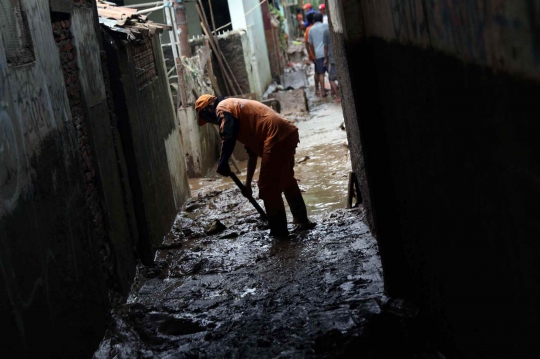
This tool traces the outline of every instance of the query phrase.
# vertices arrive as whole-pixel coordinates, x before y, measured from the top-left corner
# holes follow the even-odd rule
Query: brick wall
[[[89,143],[87,119],[85,115],[82,100],[81,84],[78,75],[78,66],[74,47],[72,43],[72,36],[70,31],[71,21],[69,19],[52,22],[53,34],[58,48],[71,112],[73,129],[76,133],[78,151],[80,163],[79,170],[85,181],[86,208],[93,221],[97,242],[95,247],[99,249],[104,273],[107,280],[107,286],[109,290],[109,298],[113,306],[122,300],[114,268],[115,264],[115,259],[109,244],[109,240],[104,221],[104,212],[100,197],[96,176],[96,162],[93,157],[92,149]],[[84,0],[75,0],[76,3],[84,3]]]

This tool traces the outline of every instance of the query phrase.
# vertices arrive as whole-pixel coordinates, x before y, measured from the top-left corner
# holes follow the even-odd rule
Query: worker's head
[[[314,13],[310,13],[306,15],[306,19],[308,23],[309,24],[311,24],[309,25],[313,24]]]
[[[303,8],[306,10],[310,10],[312,9],[312,5],[309,3],[305,3],[307,4],[304,4]]]
[[[320,4],[319,6],[319,10],[323,15],[325,12],[326,8],[325,4]]]
[[[318,12],[313,15],[313,19],[315,23],[318,22],[322,22],[323,20],[323,15],[320,13]]]
[[[218,121],[216,113],[216,103],[217,97],[208,94],[204,94],[197,99],[195,104],[195,108],[198,116],[198,125],[202,126],[208,122],[214,124],[218,124]]]

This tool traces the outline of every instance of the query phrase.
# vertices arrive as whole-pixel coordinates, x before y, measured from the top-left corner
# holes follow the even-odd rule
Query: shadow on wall
[[[540,319],[536,313],[540,300],[540,290],[537,285],[540,272],[540,247],[533,238],[540,236],[540,225],[537,219],[536,203],[540,203],[540,167],[536,164],[540,151],[534,134],[540,130],[537,119],[540,107],[529,95],[539,91],[538,80],[524,78],[514,70],[533,78],[538,72],[530,68],[534,34],[527,27],[503,29],[508,39],[522,39],[515,48],[516,58],[503,69],[489,62],[492,57],[483,55],[477,44],[498,34],[498,25],[481,27],[483,18],[475,15],[476,1],[462,8],[436,0],[437,9],[452,10],[459,20],[475,26],[463,27],[445,20],[444,12],[403,6],[391,7],[401,15],[390,18],[375,10],[392,5],[390,1],[376,3],[345,1],[342,22],[347,34],[334,33],[332,38],[344,99],[343,103],[354,170],[360,171],[366,199],[380,246],[387,292],[391,295],[409,297],[418,302],[440,332],[440,343],[449,357],[501,357],[528,358],[540,355],[540,349],[534,337],[540,330]],[[520,1],[508,7],[515,13],[491,14],[496,19],[503,16],[528,25],[530,16],[522,12],[527,2]],[[510,49],[506,40],[493,48],[504,56]],[[469,58],[485,66],[462,61],[471,43]],[[423,41],[431,41],[430,45],[448,52],[422,46]],[[427,31],[434,35],[426,39],[422,34]],[[528,52],[523,49],[523,42],[528,44]],[[440,37],[442,29],[448,36]],[[482,29],[481,34],[470,29]]]
[[[156,79],[142,88],[136,80],[135,51],[118,40],[121,55],[107,57],[107,65],[116,58],[118,71],[110,73],[102,61],[105,57],[92,3],[87,1],[78,6],[67,0],[43,1],[4,1],[0,5],[0,18],[9,17],[1,28],[0,46],[7,57],[0,56],[0,309],[3,320],[0,327],[4,336],[0,350],[1,357],[78,357],[92,354],[102,337],[110,307],[120,301],[130,287],[137,257],[146,255],[151,261],[151,243],[136,253],[135,246],[149,239],[155,245],[170,228],[178,209],[189,193],[182,148],[161,57],[154,58]],[[32,61],[7,61],[15,58],[30,42]],[[154,37],[146,49],[161,56],[159,37]],[[128,98],[128,107],[120,108],[111,96]],[[133,204],[143,205],[145,216],[133,214]],[[149,103],[152,96],[165,101],[156,101],[155,108]],[[125,129],[126,122],[130,130],[127,137]],[[14,39],[13,34],[24,34]]]

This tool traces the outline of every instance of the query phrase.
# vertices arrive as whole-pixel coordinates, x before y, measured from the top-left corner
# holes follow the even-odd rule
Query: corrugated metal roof
[[[137,17],[136,12],[137,14],[137,9],[125,7],[121,7],[117,6],[105,1],[98,0],[97,5],[98,15],[101,17],[119,20],[123,20],[133,17],[131,16]]]
[[[98,0],[96,4],[100,24],[108,27],[112,30],[137,37],[137,33],[141,35],[147,33],[153,34],[162,32],[164,30],[170,30],[169,25],[160,24],[147,20],[147,16],[143,14],[137,14],[137,9],[117,6],[110,2]]]

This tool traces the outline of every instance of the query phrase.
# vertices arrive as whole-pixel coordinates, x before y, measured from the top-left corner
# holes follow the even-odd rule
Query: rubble
[[[276,99],[280,102],[281,112],[285,117],[292,115],[300,115],[300,116],[308,114],[308,108],[306,95],[304,89],[300,87],[300,89],[288,91],[278,92],[270,94],[269,97]]]
[[[307,88],[309,85],[305,70],[306,69],[302,68],[294,71],[288,71],[284,73],[281,77],[281,83],[284,89],[289,89],[295,89],[294,90],[302,88]]]
[[[304,42],[302,41],[294,40],[296,41],[290,41],[287,53],[290,61],[298,63],[302,62],[304,58],[308,56],[305,46]]]

